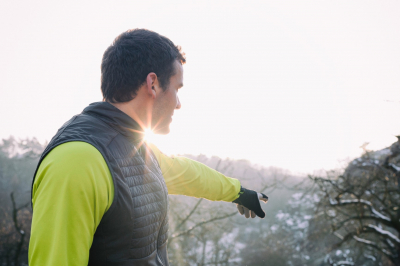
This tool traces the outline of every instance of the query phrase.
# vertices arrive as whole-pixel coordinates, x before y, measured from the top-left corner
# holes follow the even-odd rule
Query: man
[[[104,53],[101,68],[101,86],[104,102],[93,103],[62,126],[47,146],[38,164],[32,187],[32,200],[33,212],[29,256],[29,265],[168,265],[166,245],[168,234],[168,194],[178,194],[237,203],[239,212],[247,217],[265,216],[259,200],[267,201],[267,196],[241,187],[240,181],[225,176],[202,164],[183,157],[172,158],[162,154],[154,145],[143,142],[143,131],[150,127],[156,134],[168,134],[173,115],[181,106],[177,93],[183,85],[183,65],[186,61],[183,53],[168,38],[147,30],[137,29],[122,33]]]

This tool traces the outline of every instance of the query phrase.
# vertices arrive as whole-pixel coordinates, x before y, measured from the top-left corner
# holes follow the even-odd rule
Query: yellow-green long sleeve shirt
[[[114,191],[112,176],[104,159],[99,151],[88,143],[75,141],[62,144],[53,149],[42,161],[36,174],[32,190],[33,215],[29,248],[29,265],[88,265],[89,252],[96,229],[105,213],[113,203]],[[161,153],[155,145],[149,144],[158,161],[168,189],[169,194],[175,194],[206,198],[215,201],[225,201],[230,202],[237,198],[240,188],[240,182],[236,179],[227,177],[203,164],[187,158],[179,157],[172,158]]]

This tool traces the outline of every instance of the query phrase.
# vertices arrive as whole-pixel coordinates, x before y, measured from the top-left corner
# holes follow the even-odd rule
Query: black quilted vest
[[[95,233],[89,256],[89,265],[108,265],[112,266],[143,265],[168,265],[167,252],[166,248],[168,233],[168,220],[167,215],[168,207],[167,188],[158,163],[152,151],[145,144],[141,145],[141,135],[136,132],[141,129],[137,123],[127,115],[109,103],[103,102],[91,103],[81,114],[75,116],[63,125],[52,139],[41,156],[38,167],[45,156],[54,148],[63,143],[73,141],[81,141],[89,143],[99,150],[106,162],[113,178],[114,188],[114,197],[112,205],[104,215]]]

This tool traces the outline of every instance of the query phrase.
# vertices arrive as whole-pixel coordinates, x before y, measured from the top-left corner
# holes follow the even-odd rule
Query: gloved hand
[[[235,200],[232,202],[237,204],[238,211],[242,215],[244,214],[247,219],[248,217],[255,218],[257,214],[260,218],[264,218],[265,217],[265,213],[262,209],[260,203],[261,200],[265,202],[266,203],[268,202],[268,198],[265,194],[261,193],[241,187],[241,189],[239,193],[239,197]]]

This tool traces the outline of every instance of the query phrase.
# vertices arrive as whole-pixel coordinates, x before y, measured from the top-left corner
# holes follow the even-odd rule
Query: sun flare
[[[146,142],[150,142],[150,143],[154,141],[154,136],[155,136],[154,132],[150,129],[145,129],[144,134],[144,141]]]

